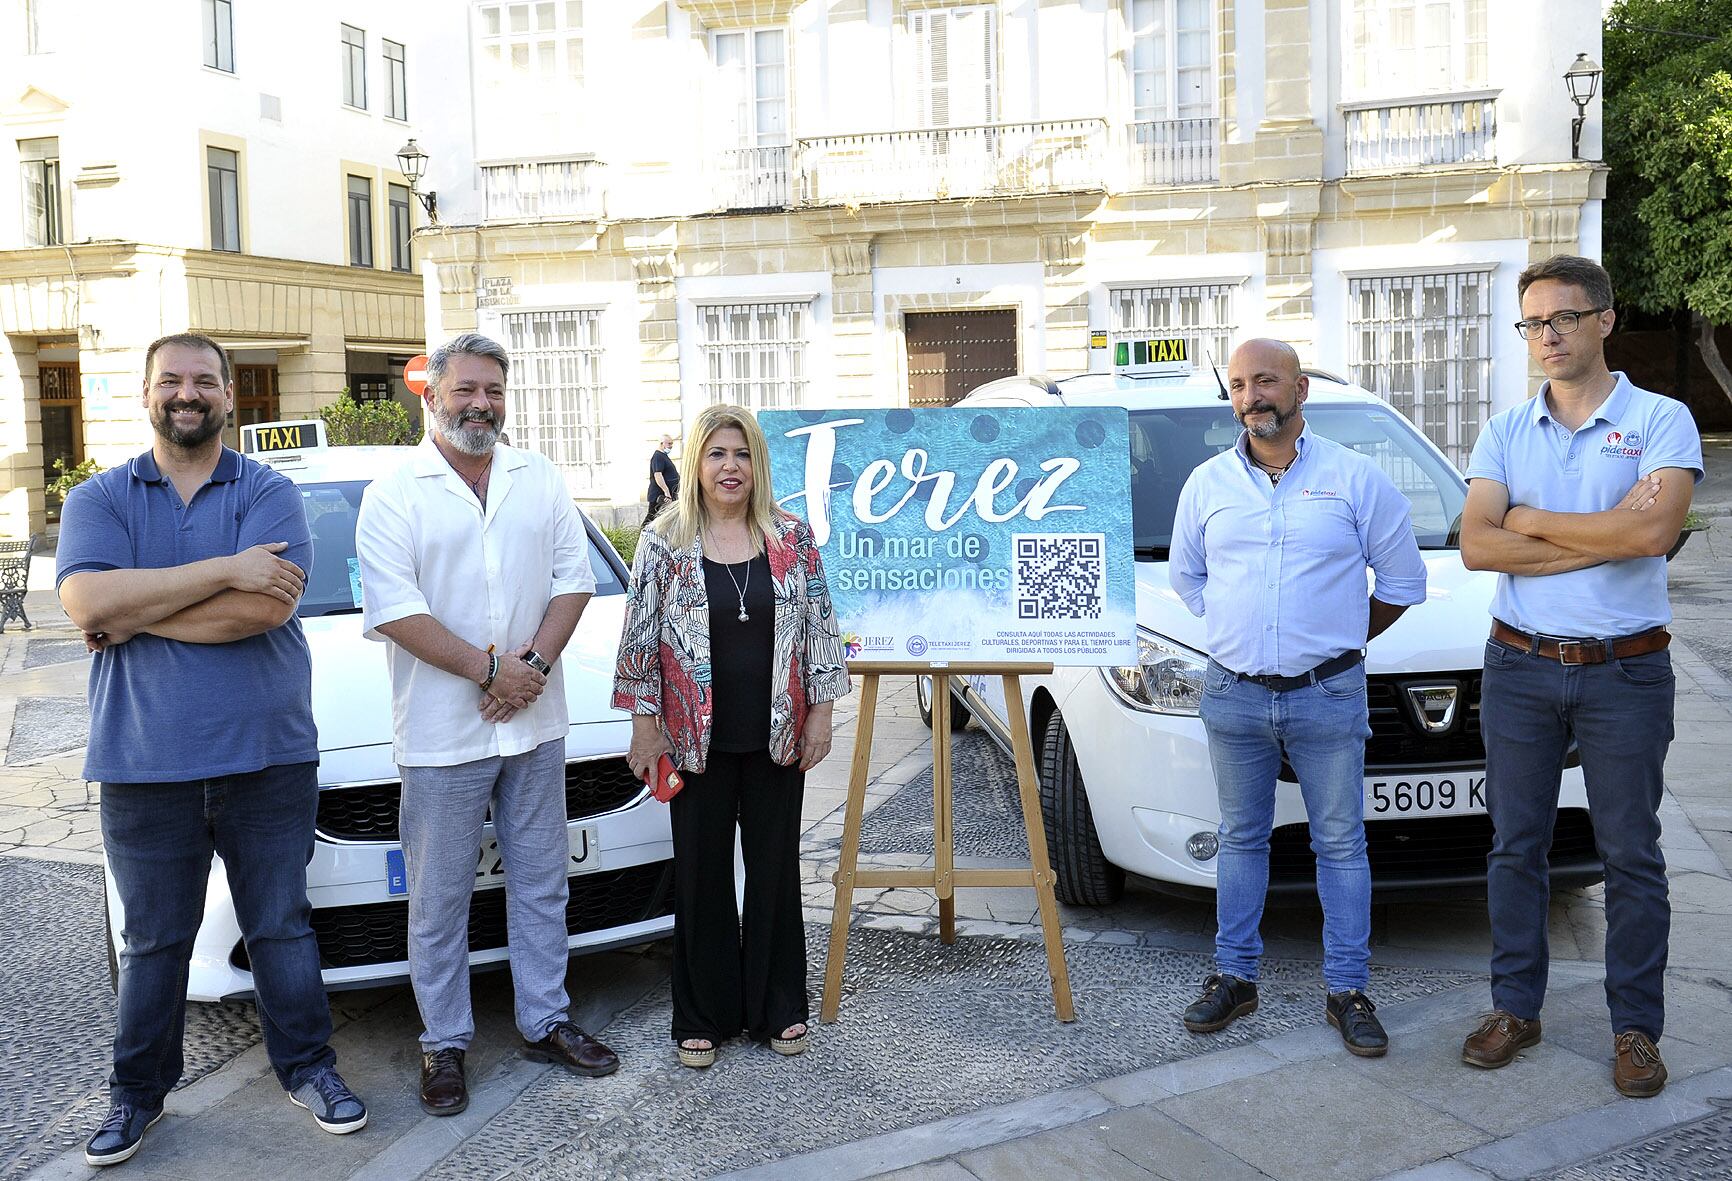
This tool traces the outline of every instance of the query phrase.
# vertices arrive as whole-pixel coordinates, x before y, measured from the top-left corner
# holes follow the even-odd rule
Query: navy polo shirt
[[[221,644],[182,643],[143,633],[95,655],[88,686],[91,722],[84,772],[86,779],[115,783],[186,781],[254,771],[270,766],[317,761],[318,741],[312,714],[310,653],[297,617],[258,636]],[[73,490],[62,507],[57,580],[85,571],[168,568],[241,552],[251,546],[279,541],[289,543],[281,556],[310,571],[313,548],[298,489],[280,473],[225,447],[210,478],[185,505],[150,453],[96,475]]]
[[[1549,413],[1546,382],[1535,397],[1490,419],[1477,439],[1466,474],[1469,480],[1484,478],[1504,484],[1511,504],[1565,513],[1594,513],[1615,507],[1640,479],[1662,468],[1685,469],[1700,482],[1704,468],[1700,437],[1689,411],[1681,402],[1634,386],[1620,371],[1615,387],[1599,408],[1573,433]],[[1610,638],[1660,627],[1670,622],[1666,558],[1660,556],[1608,561],[1588,568],[1543,576],[1499,574],[1492,610],[1495,617],[1520,630],[1539,635]]]

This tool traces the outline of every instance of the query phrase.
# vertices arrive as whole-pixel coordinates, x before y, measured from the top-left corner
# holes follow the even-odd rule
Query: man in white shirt
[[[474,1032],[469,983],[467,927],[477,854],[490,807],[505,873],[516,1018],[528,1055],[594,1077],[617,1070],[615,1054],[568,1019],[566,902],[569,853],[563,770],[568,716],[559,659],[595,586],[583,521],[548,459],[500,443],[510,357],[496,341],[467,333],[432,353],[427,369],[428,434],[409,463],[368,486],[356,528],[367,637],[385,640],[393,689],[394,754],[402,779],[400,822],[409,891],[409,958],[411,979],[424,1025],[420,1103],[432,1115],[455,1115],[468,1105],[463,1059]]]

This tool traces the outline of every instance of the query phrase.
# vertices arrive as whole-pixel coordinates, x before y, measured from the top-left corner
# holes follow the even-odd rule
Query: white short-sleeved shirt
[[[488,757],[520,754],[567,733],[568,717],[561,662],[555,662],[541,697],[506,723],[484,722],[477,709],[482,695],[476,683],[422,662],[378,632],[379,626],[425,613],[462,639],[484,650],[491,644],[501,656],[534,637],[554,596],[594,592],[596,581],[589,561],[586,528],[556,468],[545,457],[500,444],[495,449],[485,509],[428,437],[399,470],[372,483],[365,492],[356,530],[366,637],[385,641],[393,692],[394,758],[402,766],[451,766]]]

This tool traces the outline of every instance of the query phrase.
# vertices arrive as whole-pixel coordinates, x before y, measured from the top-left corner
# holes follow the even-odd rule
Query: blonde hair
[[[743,433],[750,456],[753,487],[747,512],[748,530],[756,554],[763,552],[765,537],[773,535],[779,513],[774,503],[769,468],[767,439],[751,411],[735,404],[716,404],[703,409],[683,433],[687,443],[679,462],[680,483],[676,501],[649,526],[677,552],[689,547],[702,529],[708,528],[709,518],[703,499],[701,472],[703,457],[714,433],[731,428]]]

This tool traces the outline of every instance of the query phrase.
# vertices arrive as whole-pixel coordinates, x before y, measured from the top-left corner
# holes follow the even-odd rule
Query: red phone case
[[[652,796],[657,800],[665,803],[671,800],[684,786],[683,778],[676,768],[670,756],[665,753],[659,756],[652,779],[645,777],[651,788]]]

